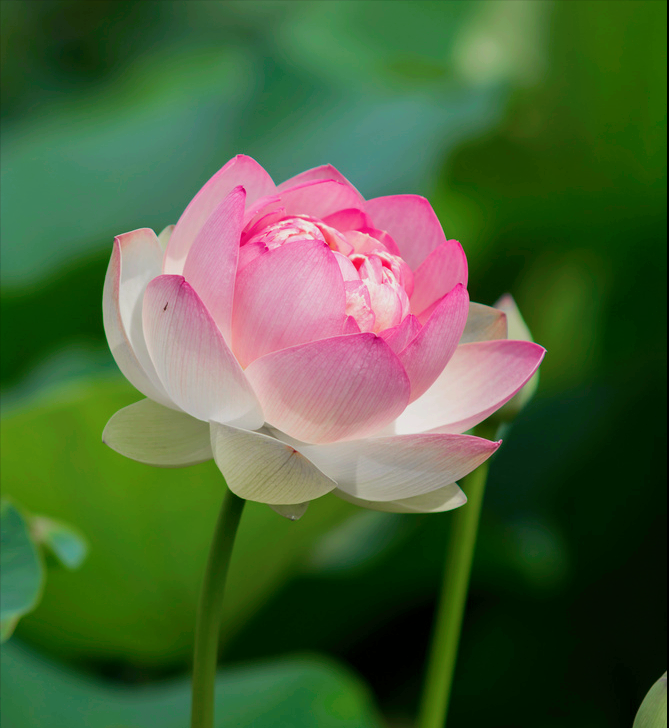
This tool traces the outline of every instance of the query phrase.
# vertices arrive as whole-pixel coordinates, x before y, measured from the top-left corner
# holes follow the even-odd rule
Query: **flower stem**
[[[226,578],[235,537],[245,503],[246,502],[227,489],[219,514],[208,558],[198,607],[195,638],[192,691],[191,728],[214,728],[214,705],[215,683],[219,638],[219,632]]]
[[[466,505],[456,510],[452,516],[452,525],[438,606],[436,613],[426,676],[419,713],[418,728],[445,728],[447,714],[470,578],[471,569],[488,469],[489,460],[467,476],[462,485],[468,499]],[[491,439],[495,437],[495,428],[486,422],[475,429],[475,435]]]

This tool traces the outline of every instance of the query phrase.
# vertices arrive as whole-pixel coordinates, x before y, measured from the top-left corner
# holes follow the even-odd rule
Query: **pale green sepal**
[[[291,505],[270,505],[270,508],[280,515],[291,521],[297,521],[303,516],[307,509],[309,504],[309,501],[303,503]]]
[[[645,697],[634,720],[633,728],[667,728],[667,672],[653,685]]]

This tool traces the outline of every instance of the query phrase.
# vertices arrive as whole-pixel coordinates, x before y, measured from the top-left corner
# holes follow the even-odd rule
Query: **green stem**
[[[468,499],[466,505],[456,510],[452,516],[452,527],[449,541],[440,597],[437,609],[422,699],[417,724],[419,728],[445,728],[447,714],[470,578],[471,569],[488,469],[489,460],[467,476],[462,485]],[[490,439],[494,438],[495,428],[484,422],[473,434]]]
[[[219,514],[208,558],[199,602],[196,625],[192,689],[191,728],[214,728],[214,705],[215,683],[219,638],[219,632],[226,578],[235,537],[245,503],[246,502],[227,489]]]

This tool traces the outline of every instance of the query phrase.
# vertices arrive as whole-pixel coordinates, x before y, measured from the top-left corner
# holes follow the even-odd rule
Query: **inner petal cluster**
[[[387,233],[369,228],[365,230],[340,230],[320,220],[304,215],[281,217],[267,215],[265,226],[255,224],[241,239],[239,271],[264,252],[299,241],[317,241],[327,245],[335,257],[343,279],[346,297],[346,314],[355,321],[360,331],[377,333],[399,325],[410,312],[409,299],[413,290],[413,277],[410,267],[396,252],[396,245]]]

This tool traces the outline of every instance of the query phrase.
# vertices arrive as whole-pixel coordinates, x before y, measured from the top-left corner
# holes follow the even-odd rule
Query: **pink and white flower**
[[[447,239],[428,200],[412,194],[366,199],[331,165],[311,169],[277,186],[261,165],[241,154],[228,162],[195,196],[176,225],[157,235],[147,228],[116,237],[103,293],[104,325],[112,353],[125,377],[147,398],[116,412],[105,428],[102,440],[120,453],[141,462],[164,467],[182,467],[214,458],[232,491],[240,497],[266,503],[290,517],[300,516],[309,501],[330,492],[371,509],[400,512],[437,512],[457,507],[467,500],[455,482],[486,460],[501,443],[463,434],[510,400],[534,374],[546,352],[533,342],[508,340],[505,313],[468,301],[466,257],[458,241]]]

